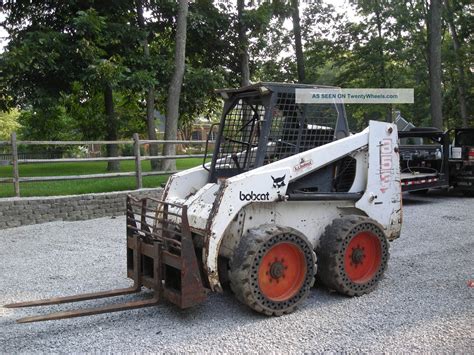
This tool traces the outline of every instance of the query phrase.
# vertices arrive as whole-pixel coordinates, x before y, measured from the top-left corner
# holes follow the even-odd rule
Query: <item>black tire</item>
[[[263,225],[258,228],[252,229],[242,238],[234,253],[230,266],[229,280],[231,288],[238,300],[258,312],[270,316],[279,316],[293,312],[304,300],[308,295],[313,285],[316,272],[316,257],[311,244],[304,235],[290,228],[271,225]],[[271,264],[262,265],[263,260],[273,255],[276,250],[276,245],[279,248],[288,247],[295,251],[301,262],[297,268],[300,272],[295,277],[296,282],[292,282],[292,275],[285,280],[285,272],[290,273],[295,267],[287,261],[277,259]],[[275,288],[280,279],[282,281],[281,286],[289,282],[293,283],[287,292],[287,298],[283,297],[271,299],[265,292],[265,288],[269,286],[273,279]],[[258,274],[266,271],[267,271],[261,286],[260,281],[262,277]],[[281,274],[272,275],[280,270]]]
[[[382,228],[378,223],[367,217],[352,215],[335,220],[326,229],[320,240],[316,249],[318,260],[318,279],[329,288],[347,296],[359,296],[373,291],[382,277],[386,269],[389,256],[389,245]],[[366,248],[370,250],[365,252],[363,248],[356,244],[361,237],[370,242]],[[352,277],[359,264],[361,268],[359,272],[368,267],[368,271],[359,278]],[[352,254],[348,254],[350,246]]]

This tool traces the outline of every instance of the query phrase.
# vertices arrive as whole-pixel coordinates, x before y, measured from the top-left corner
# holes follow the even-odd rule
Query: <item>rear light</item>
[[[474,160],[474,148],[469,148],[468,153],[468,160]]]

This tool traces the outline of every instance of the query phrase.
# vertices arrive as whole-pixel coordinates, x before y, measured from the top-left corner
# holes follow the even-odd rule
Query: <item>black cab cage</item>
[[[330,104],[296,103],[296,89],[308,89],[321,88],[322,86],[299,84],[267,83],[260,83],[238,89],[219,90],[225,101],[215,146],[210,167],[210,182],[214,182],[219,178],[227,178],[282,159],[301,152],[320,146],[349,135],[349,130],[343,104]]]

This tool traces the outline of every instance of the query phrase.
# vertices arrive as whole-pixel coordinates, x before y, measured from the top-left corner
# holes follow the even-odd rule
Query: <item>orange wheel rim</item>
[[[371,280],[376,274],[380,268],[382,257],[381,245],[380,241],[376,235],[370,232],[365,231],[355,235],[350,241],[345,253],[344,259],[345,271],[350,280],[355,283],[365,283]]]
[[[296,244],[285,242],[281,242],[271,247],[263,257],[258,270],[258,282],[260,290],[264,296],[273,301],[286,301],[293,297],[301,288],[304,282],[306,275],[306,260],[303,252]]]

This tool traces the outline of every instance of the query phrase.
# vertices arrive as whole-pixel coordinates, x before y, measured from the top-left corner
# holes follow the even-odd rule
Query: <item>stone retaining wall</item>
[[[145,189],[130,191],[81,195],[48,197],[20,198],[6,198],[0,199],[0,229],[15,227],[23,225],[42,223],[61,220],[68,221],[83,220],[107,216],[124,215],[126,207],[125,204],[127,193],[139,198],[146,197],[151,197],[160,198],[162,191],[161,187],[156,189]]]

